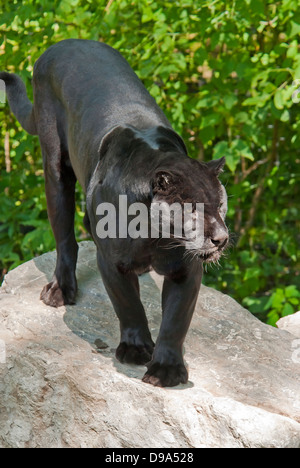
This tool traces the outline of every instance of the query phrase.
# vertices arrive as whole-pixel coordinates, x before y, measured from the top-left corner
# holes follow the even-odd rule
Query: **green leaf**
[[[248,98],[244,100],[242,105],[245,106],[252,106],[263,107],[265,104],[270,98],[270,94],[264,93],[266,94],[256,95],[258,96]]]
[[[244,123],[248,121],[249,120],[249,116],[247,112],[240,112],[235,115],[235,121],[238,123]]]
[[[231,151],[230,151],[225,155],[226,161],[226,163],[231,172],[235,172],[237,166],[240,161],[240,159],[237,154]]]
[[[282,113],[280,117],[280,121],[283,122],[288,122],[290,119],[290,113],[286,108]]]
[[[293,305],[299,306],[300,302],[299,299],[295,298],[296,297],[291,297],[289,300],[289,302]]]
[[[153,13],[151,8],[149,7],[143,7],[143,9],[142,22],[145,23],[153,20]]]
[[[289,36],[290,36],[291,39],[293,37],[300,34],[300,23],[296,23],[295,21],[291,21],[290,24],[291,28]]]
[[[281,89],[279,90],[277,90],[274,96],[274,103],[276,108],[280,110],[284,109],[285,101],[283,93]]]
[[[217,125],[220,121],[221,119],[221,115],[216,113],[212,113],[202,117],[200,128],[201,129],[208,127]]]
[[[236,95],[234,94],[229,94],[231,95],[227,95],[223,97],[225,107],[227,110],[231,110],[238,101],[238,99]]]
[[[243,278],[245,281],[250,279],[254,277],[255,279],[260,273],[260,268],[258,267],[252,267],[247,269],[244,275],[244,278]]]
[[[285,288],[285,295],[287,298],[296,297],[300,298],[300,292],[295,285],[290,285]]]
[[[293,57],[297,56],[298,50],[298,44],[297,40],[294,40],[289,46],[287,52],[287,57],[290,58],[295,58]]]
[[[247,142],[241,139],[237,139],[232,142],[232,144],[231,148],[233,152],[236,152],[240,159],[240,157],[243,157],[249,159],[252,161],[254,160],[254,157],[251,151]]]
[[[288,315],[290,315],[294,313],[294,310],[291,304],[290,303],[286,303],[283,308],[281,316],[284,317]]]
[[[272,310],[267,316],[267,324],[268,324],[275,327],[276,325],[276,324],[280,318],[279,314],[274,310]]]
[[[219,159],[229,153],[229,149],[228,142],[226,141],[221,141],[215,145],[213,153],[213,159]]]
[[[61,1],[58,8],[58,12],[60,13],[67,14],[71,13],[72,9],[72,0],[61,0]]]

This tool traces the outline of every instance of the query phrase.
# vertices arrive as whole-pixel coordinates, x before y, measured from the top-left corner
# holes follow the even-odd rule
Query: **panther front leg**
[[[57,259],[54,275],[50,283],[46,284],[41,293],[40,298],[47,306],[58,307],[69,304],[75,304],[76,300],[77,286],[77,282],[75,274],[78,251],[78,245],[75,238],[74,229],[75,201],[75,190],[76,178],[72,168],[65,165],[61,153],[62,144],[59,138],[55,133],[55,129],[49,126],[47,138],[40,136],[44,164],[45,184],[48,215],[56,241]],[[47,117],[50,121],[50,111],[47,107]],[[67,152],[63,156],[67,158]]]
[[[109,261],[105,260],[103,255],[98,251],[97,257],[99,269],[106,289],[120,322],[121,339],[116,351],[116,358],[122,363],[142,365],[147,363],[151,360],[154,346],[148,326],[148,322],[145,313],[145,311],[140,299],[138,278],[136,274],[132,272],[125,274],[121,273],[116,266],[113,266]]]
[[[176,272],[176,276],[171,276],[165,277],[162,295],[162,302],[163,314],[162,323],[152,359],[148,365],[148,369],[143,378],[144,382],[157,386],[164,387],[171,387],[188,381],[188,373],[183,360],[183,345],[193,314],[201,285],[202,273],[202,264],[197,260],[188,265],[188,269],[184,268],[181,273]]]

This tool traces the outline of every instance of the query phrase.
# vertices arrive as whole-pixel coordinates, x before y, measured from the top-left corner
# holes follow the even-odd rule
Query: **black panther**
[[[227,205],[226,191],[217,177],[224,166],[224,158],[206,163],[199,162],[190,158],[183,140],[173,129],[166,117],[127,62],[118,51],[103,43],[85,40],[65,40],[50,47],[36,62],[33,75],[34,105],[28,100],[24,83],[14,74],[1,72],[0,77],[5,83],[10,108],[26,132],[39,136],[43,159],[48,214],[57,245],[57,263],[52,281],[44,287],[40,297],[45,304],[55,307],[75,303],[77,288],[75,273],[78,248],[74,233],[75,187],[77,179],[86,194],[87,207],[85,223],[97,247],[97,261],[102,278],[120,323],[121,339],[115,355],[121,362],[147,365],[147,370],[142,381],[158,386],[175,386],[188,381],[188,374],[183,358],[183,343],[190,324],[201,284],[203,262],[217,261],[228,243],[228,231],[225,224]],[[191,255],[187,255],[187,242],[174,243],[174,239],[112,238],[99,239],[96,232],[97,208],[101,203],[108,202],[117,206],[119,194],[126,195],[130,203],[139,202],[149,207],[153,201],[200,203],[204,203],[204,239],[200,247],[194,247]],[[140,300],[138,274],[151,268],[164,277],[162,296],[162,322],[156,345],[152,340],[143,306]]]

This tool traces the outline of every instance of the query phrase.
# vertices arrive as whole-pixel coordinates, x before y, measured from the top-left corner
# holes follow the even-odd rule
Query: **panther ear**
[[[122,129],[123,128],[118,126],[116,127],[115,127],[110,131],[106,134],[104,136],[101,141],[98,152],[99,152],[100,158],[101,160],[104,157],[110,145],[114,138],[115,137],[119,134]]]
[[[210,161],[207,163],[206,163],[208,168],[216,175],[218,176],[223,170],[226,160],[224,156],[222,158],[215,160]]]
[[[122,155],[129,147],[132,141],[134,136],[133,132],[130,128],[121,126],[116,126],[107,133],[102,139],[99,148],[98,153],[99,151],[100,160],[104,158],[109,148],[114,147],[115,155],[116,156]]]

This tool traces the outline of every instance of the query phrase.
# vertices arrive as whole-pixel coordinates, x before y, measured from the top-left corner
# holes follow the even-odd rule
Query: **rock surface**
[[[119,326],[97,270],[95,248],[92,243],[84,242],[80,247],[77,275],[79,288],[77,305],[54,309],[39,302],[39,294],[45,283],[50,280],[55,266],[55,253],[46,254],[21,266],[7,275],[0,291],[0,447],[147,447],[151,448],[216,447],[300,447],[300,340],[288,332],[264,325],[228,296],[207,287],[202,287],[193,321],[185,345],[185,358],[189,367],[189,383],[175,388],[156,388],[140,382],[146,368],[119,364],[113,355],[119,339]],[[141,291],[154,339],[157,335],[160,323],[160,290],[163,279],[152,273],[140,277]]]
[[[288,331],[288,332],[297,337],[300,338],[300,311],[296,312],[298,313],[281,318],[277,323],[278,328]]]

